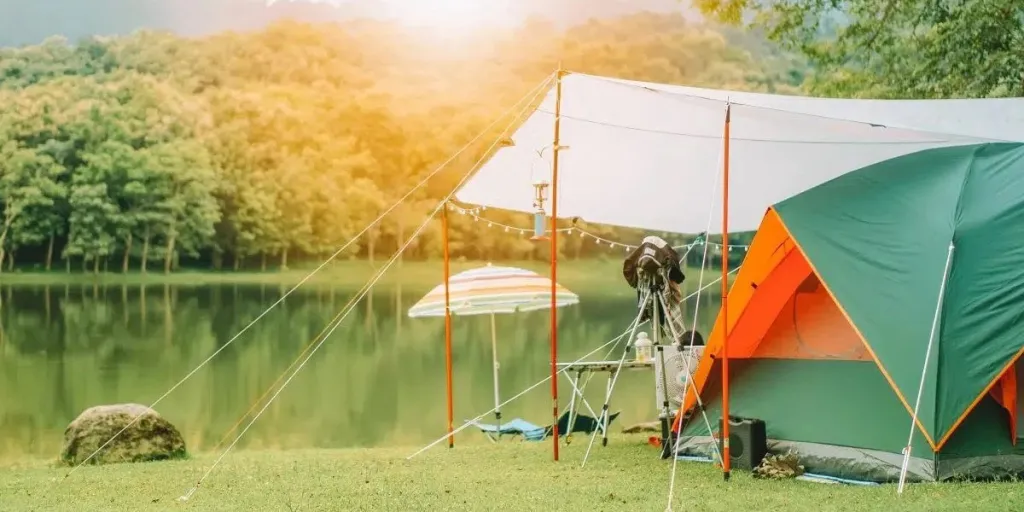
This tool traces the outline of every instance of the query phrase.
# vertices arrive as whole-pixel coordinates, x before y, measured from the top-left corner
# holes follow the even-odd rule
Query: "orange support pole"
[[[448,220],[448,205],[446,205],[442,213],[443,270],[445,302],[445,344],[446,378],[447,418],[447,427],[449,448],[454,448],[453,389],[452,337],[452,331],[449,290],[450,270],[449,235]]]
[[[559,416],[557,366],[557,303],[556,299],[557,279],[557,261],[558,247],[557,243],[558,193],[558,176],[560,141],[560,120],[563,71],[560,64],[556,77],[556,96],[554,130],[551,201],[552,205],[551,218],[551,234],[550,239],[551,261],[550,274],[551,272],[550,337],[551,393],[552,397],[553,413],[552,431],[553,435],[553,458],[556,463],[559,459],[559,433],[558,424]]]
[[[722,419],[722,461],[724,480],[729,481],[731,467],[729,421],[729,356],[728,352],[729,340],[728,307],[729,249],[728,226],[729,184],[729,172],[731,108],[731,104],[727,104],[724,129],[723,167],[723,214],[722,237],[722,276],[721,280],[722,294],[722,305],[721,310],[723,331],[722,352]]]

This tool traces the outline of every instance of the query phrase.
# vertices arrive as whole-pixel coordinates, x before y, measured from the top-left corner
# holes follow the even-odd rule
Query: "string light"
[[[579,237],[593,239],[597,245],[606,245],[612,249],[623,248],[627,253],[637,248],[637,246],[605,238],[588,232],[575,224],[573,227],[561,228],[555,231],[569,235],[577,231]],[[462,208],[449,202],[449,210],[472,217],[475,223],[483,219],[479,214],[487,207]],[[512,232],[521,235],[532,233],[532,229],[526,229],[504,224],[483,218],[489,228],[500,227],[506,232]],[[673,248],[686,250],[704,244],[721,249],[723,245],[719,243],[709,241],[703,236],[698,236],[698,238],[689,243]],[[740,250],[745,251],[749,249],[749,245],[729,244],[729,252]]]

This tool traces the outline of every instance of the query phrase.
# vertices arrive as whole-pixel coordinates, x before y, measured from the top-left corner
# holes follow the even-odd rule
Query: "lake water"
[[[0,457],[34,456],[55,457],[59,452],[65,426],[83,410],[93,405],[129,402],[149,405],[238,333],[288,289],[276,286],[99,286],[77,285],[0,287]],[[429,290],[379,287],[357,306],[239,442],[237,448],[329,448],[395,445],[418,447],[445,434],[444,319],[409,319],[405,312]],[[190,450],[211,450],[230,433],[225,446],[238,434],[229,431],[349,300],[355,290],[323,287],[297,290],[154,407],[181,430]],[[559,310],[559,360],[572,361],[620,334],[635,316],[635,295],[623,285],[596,296],[581,294],[581,304]],[[548,311],[497,316],[501,395],[508,398],[549,375]],[[488,317],[455,317],[453,343],[456,426],[493,407],[490,325]],[[611,408],[623,412],[613,429],[656,418],[653,372],[625,372],[618,382]],[[550,385],[543,385],[503,409],[503,418],[521,417],[538,425],[550,422]],[[717,293],[709,291],[701,295],[699,328],[705,336],[718,307]],[[586,393],[592,406],[599,411],[605,388],[604,374],[595,376]],[[567,405],[572,389],[563,377],[560,381],[560,405]],[[456,441],[479,442],[483,435],[469,428]],[[620,349],[607,357],[617,360]]]

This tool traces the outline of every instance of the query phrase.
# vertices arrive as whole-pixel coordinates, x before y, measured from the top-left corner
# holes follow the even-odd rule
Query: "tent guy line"
[[[310,351],[294,370],[234,440],[221,454],[207,471],[192,488],[179,498],[180,501],[188,501],[194,494],[205,480],[280,394],[354,309],[356,303],[362,300],[365,296],[399,258],[411,245],[438,213],[442,212],[456,192],[470,177],[474,171],[501,142],[515,123],[526,111],[533,102],[529,101],[505,127],[502,132],[483,153],[479,159],[468,169],[459,181],[451,190],[436,206],[405,242],[377,272],[368,280],[357,294],[355,301],[350,301],[340,318],[320,340],[315,343]],[[535,101],[537,93],[530,99]],[[542,89],[542,85],[535,89]]]
[[[550,381],[552,377],[548,375],[497,406],[486,411],[467,421],[461,426],[449,434],[447,433],[443,436],[433,441],[414,453],[405,458],[410,460],[454,435],[471,426],[484,417],[492,413],[500,407],[503,407],[520,398],[533,390]],[[643,312],[638,312],[635,318],[630,322],[630,326],[619,335],[586,354],[582,356],[571,364],[578,364],[584,361],[588,358],[613,344],[616,346],[632,331],[648,322],[647,320],[639,321]],[[571,365],[567,365],[556,372],[558,375],[565,374]]]
[[[951,240],[949,247],[937,298],[927,345],[924,357],[917,395],[911,421],[907,444],[904,450],[904,456],[898,481],[897,494],[902,495],[905,485],[907,472],[912,452],[913,439],[916,431],[921,402],[924,391],[928,365],[933,348],[936,334],[939,325],[943,302],[949,277],[949,273],[955,250],[955,245]]]
[[[293,361],[265,391],[257,400],[252,403],[247,411],[241,416],[236,421],[225,433],[211,451],[217,451],[241,425],[248,416],[253,413],[256,409],[285,378],[289,373],[302,359],[325,335],[329,334],[328,331],[346,312],[348,307],[354,304],[358,299],[358,295],[353,295],[349,300],[338,312],[305,347]]]
[[[555,74],[551,74],[538,84],[495,119],[468,142],[437,167],[376,218],[285,293],[236,334],[216,350],[163,394],[149,405],[148,409],[154,408],[213,359],[231,345],[261,319],[280,304],[290,295],[351,246],[357,240],[421,188],[432,178],[444,169],[460,155],[472,146],[492,128],[522,105],[525,100],[529,99],[505,129],[503,133],[508,131],[525,112],[536,99],[538,95],[553,78]],[[65,480],[93,458],[127,430],[137,423],[144,414],[140,413],[120,430],[77,465],[67,472],[63,478],[58,480],[58,484]],[[465,183],[465,178],[471,177],[475,165],[459,184]],[[485,156],[492,150],[488,150]]]
[[[608,406],[612,394],[621,372],[622,367],[629,352],[630,343],[635,339],[636,333],[640,326],[640,319],[644,314],[646,308],[646,304],[654,298],[654,292],[650,290],[646,290],[639,298],[639,306],[637,315],[631,323],[629,336],[627,339],[626,345],[622,351],[615,370],[611,372],[611,378],[606,388],[605,399],[601,412],[597,419],[598,423],[603,422],[607,429],[609,410]],[[595,428],[592,434],[581,463],[581,469],[585,467],[597,436],[600,429]],[[652,316],[651,327],[652,331],[659,328],[657,320],[657,316]]]
[[[728,215],[731,232],[754,231],[768,207],[851,171],[919,150],[1024,138],[1024,99],[934,100],[912,102],[903,100],[844,100],[714,91],[720,98],[689,97],[679,94],[693,89],[665,84],[633,84],[613,79],[571,73],[562,78],[563,94],[550,87],[546,98],[513,134],[513,144],[495,153],[457,194],[459,204],[484,206],[530,214],[536,212],[534,188],[538,182],[551,182],[551,152],[538,155],[537,149],[551,146],[552,113],[561,96],[561,143],[569,149],[561,153],[557,199],[559,220],[577,217],[590,223],[672,233],[700,233],[712,198],[707,197],[719,148],[711,142],[717,138],[673,137],[613,127],[623,126],[647,130],[705,134],[717,133],[720,110],[731,97],[733,106],[730,203]],[[672,208],[638,208],[629,201],[610,202],[616,196]],[[572,120],[576,118],[596,120],[612,127]],[[553,190],[544,207],[553,205]]]
[[[496,410],[492,408],[480,414],[473,419],[468,421],[450,434],[446,434],[430,443],[414,453],[408,456],[405,460],[410,460],[447,439],[450,435],[454,435],[471,426],[473,422],[477,421],[490,414]],[[563,369],[558,372],[560,374],[566,372],[571,366],[585,361],[594,354],[620,340],[632,330],[633,327],[632,322],[629,327],[616,337],[574,361],[568,365],[564,365]],[[546,376],[541,380],[530,386],[511,398],[501,403],[500,406],[504,407],[550,380],[552,376]],[[690,293],[683,300],[688,300],[721,281],[721,276],[712,281],[702,288]],[[742,265],[730,271],[730,275],[739,271]],[[639,323],[640,327],[650,320],[646,320]],[[638,313],[636,319],[639,319],[641,313]]]
[[[791,144],[834,145],[902,145],[927,143],[928,144],[946,144],[954,141],[947,139],[900,141],[845,141],[841,140],[829,141],[805,139],[801,140],[793,139],[775,139],[740,137],[731,137],[732,141],[741,142]],[[618,129],[678,137],[693,138],[712,140],[720,140],[722,135],[680,132],[637,127],[574,116],[563,114],[559,115],[564,119]],[[543,109],[537,109],[535,112],[553,116],[553,112]]]
[[[198,490],[202,484],[218,466],[223,459],[237,444],[240,440],[277,398],[294,378],[305,366],[320,348],[338,328],[355,308],[356,304],[361,301],[430,223],[444,205],[446,200],[442,200],[432,213],[428,215],[425,219],[383,266],[368,280],[342,310],[340,317],[336,316],[329,330],[313,344],[312,348],[256,414],[214,462],[192,488],[178,499],[183,502],[188,501]]]
[[[674,433],[676,438],[671,453],[672,460],[666,510],[672,510],[676,472],[678,461],[677,453],[679,448],[680,428],[676,428]],[[686,379],[686,384],[685,388],[688,392],[691,387],[708,430],[712,430],[698,390],[692,378],[693,370],[690,366],[690,357],[684,360]],[[724,148],[720,153],[712,190],[711,197],[717,197],[722,180],[720,179],[724,169],[724,159],[725,153]],[[688,345],[688,350],[692,351],[695,343],[696,329],[701,302],[701,297],[698,293],[694,309],[693,319],[691,323],[693,327]],[[700,268],[698,276],[698,289],[702,288],[705,271],[708,261],[709,244],[705,240]],[[705,233],[710,232],[715,212],[715,202],[713,201],[709,209]],[[715,444],[715,452],[720,463],[722,460],[722,455]],[[671,321],[669,325],[673,332],[673,338],[676,339],[675,327]],[[669,436],[668,442],[672,442],[672,436]],[[716,282],[721,281],[720,277]],[[685,254],[683,258],[685,262]]]
[[[523,228],[502,223],[485,218],[478,213],[482,208],[465,209],[451,204],[449,209],[463,215],[472,217],[474,221],[485,222],[488,228],[495,228],[503,229],[507,232],[514,232],[519,235],[524,235],[533,232],[532,228]],[[623,247],[628,252],[636,248],[637,246],[613,240],[596,235],[574,224],[573,227],[558,228],[557,232],[571,235],[577,230],[580,237],[587,237],[595,240],[598,244],[603,243],[613,248]],[[677,250],[682,249],[688,250],[699,245],[708,245],[721,248],[721,243],[708,241],[705,237],[700,236],[690,243],[672,247]],[[749,244],[729,244],[730,250],[749,249]]]
[[[915,103],[922,105],[926,102],[943,102],[948,103],[961,102],[979,105],[983,102],[1014,102],[1013,106],[1019,107],[1023,104],[1020,98],[980,98],[904,100],[814,97],[764,93],[700,89],[669,84],[662,84],[672,89],[660,89],[652,87],[643,82],[577,73],[579,75],[601,80],[615,85],[658,95],[679,102],[692,102],[696,100],[719,103],[727,102],[735,106],[820,119],[853,123],[874,128],[890,128],[915,131],[937,135],[949,135],[998,142],[1014,142],[1018,140],[964,133],[931,130],[912,127],[901,123],[896,123],[857,119],[849,116],[842,116],[813,113],[790,107],[772,106],[761,103],[734,99],[736,97],[782,99],[793,102],[802,102],[806,104],[830,102],[880,102],[887,105]],[[697,90],[705,93],[716,92],[718,96],[693,92]],[[733,136],[731,140],[743,140]],[[723,93],[727,94],[726,98],[720,97]],[[1017,121],[1024,121],[1023,117]]]

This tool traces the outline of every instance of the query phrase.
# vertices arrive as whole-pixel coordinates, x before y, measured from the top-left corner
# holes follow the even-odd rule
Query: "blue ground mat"
[[[476,422],[469,422],[488,435],[520,435],[527,441],[540,441],[551,435],[551,427],[536,425],[520,418],[515,418],[506,422],[502,422],[499,430],[498,425]],[[598,421],[594,418],[587,415],[577,414],[574,419],[571,433],[593,433],[598,427]],[[558,424],[559,436],[565,435],[569,429],[569,415],[567,411],[559,419]],[[609,415],[608,421],[609,427],[619,414],[618,412]]]

